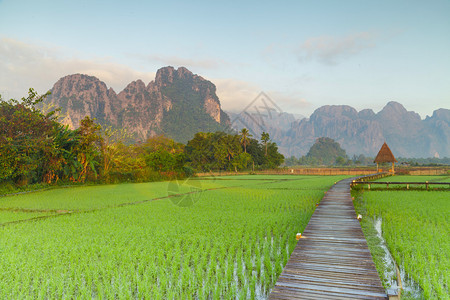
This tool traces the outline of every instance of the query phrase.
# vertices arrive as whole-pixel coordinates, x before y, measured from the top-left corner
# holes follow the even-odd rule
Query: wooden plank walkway
[[[350,192],[350,184],[353,179],[345,179],[334,185],[326,194],[315,211],[277,282],[268,299],[387,299],[387,296],[379,278],[359,222],[356,218]]]

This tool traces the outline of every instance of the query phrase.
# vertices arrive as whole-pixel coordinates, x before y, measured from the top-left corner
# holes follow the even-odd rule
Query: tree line
[[[298,158],[292,156],[286,159],[285,164],[287,166],[297,166],[301,165],[312,166],[340,166],[363,165],[373,164],[373,158],[367,157],[363,155],[355,156],[349,158],[345,150],[341,148],[340,144],[332,139],[327,137],[319,137],[311,147],[307,154]]]
[[[238,135],[221,132],[211,133],[198,132],[193,139],[188,142],[185,148],[187,166],[191,167],[195,170],[205,172],[213,170],[223,170],[236,171],[249,169],[253,170],[258,169],[265,169],[276,168],[284,162],[284,156],[278,152],[278,148],[276,144],[270,141],[269,133],[262,133],[260,142],[252,137],[248,130],[244,127]]]
[[[368,157],[362,154],[358,155],[353,155],[350,159],[345,150],[341,148],[340,144],[332,139],[327,137],[319,137],[311,147],[307,154],[297,158],[293,156],[285,159],[284,166],[290,167],[295,166],[374,166],[374,157]],[[407,158],[397,157],[398,164],[404,166],[437,166],[450,165],[450,158],[445,157],[443,158]]]
[[[104,182],[109,183],[129,181],[138,182],[159,180],[191,176],[197,172],[220,170],[235,171],[278,167],[285,159],[278,151],[277,145],[271,141],[267,133],[263,134],[260,141],[253,139],[246,128],[238,134],[199,132],[185,145],[164,136],[152,137],[143,142],[132,142],[132,137],[125,130],[99,126],[93,119],[86,117],[80,122],[80,127],[73,130],[57,121],[57,109],[44,112],[36,107],[50,94],[39,95],[31,88],[27,97],[22,98],[21,101],[13,99],[5,101],[0,97],[0,181],[21,185],[40,183],[73,182],[83,183],[88,182]]]

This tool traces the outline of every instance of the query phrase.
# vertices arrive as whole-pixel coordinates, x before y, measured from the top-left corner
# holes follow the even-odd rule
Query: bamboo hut
[[[379,164],[384,163],[392,163],[392,170],[391,168],[390,172],[394,173],[394,163],[397,162],[388,145],[387,145],[385,141],[373,162],[377,164],[377,172],[379,172]]]

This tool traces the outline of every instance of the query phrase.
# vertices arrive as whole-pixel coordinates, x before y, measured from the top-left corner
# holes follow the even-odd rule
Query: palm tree
[[[240,133],[241,135],[240,143],[244,145],[244,152],[247,153],[246,150],[246,146],[249,142],[249,138],[253,136],[250,134],[248,129],[244,128],[243,128]]]
[[[263,132],[261,136],[261,140],[265,146],[265,156],[267,156],[267,152],[268,142],[270,139],[269,134],[263,131]]]

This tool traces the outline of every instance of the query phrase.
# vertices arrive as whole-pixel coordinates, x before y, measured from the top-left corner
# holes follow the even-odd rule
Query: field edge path
[[[355,212],[350,192],[350,184],[354,178],[350,178],[339,181],[328,190],[316,209],[307,226],[270,294],[268,299],[388,299],[379,277],[365,238]]]

